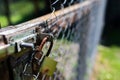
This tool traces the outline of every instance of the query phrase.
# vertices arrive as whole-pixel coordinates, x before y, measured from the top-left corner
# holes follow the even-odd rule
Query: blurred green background
[[[98,48],[98,55],[96,57],[95,64],[92,76],[92,79],[90,80],[119,80],[120,78],[120,47],[114,46],[108,47],[101,45],[99,45]]]
[[[29,20],[40,16],[49,12],[50,12],[49,8],[48,10],[46,10],[47,6],[50,6],[44,3],[46,3],[45,0],[0,0],[0,21],[1,27],[5,27],[9,25],[13,25],[24,22]],[[47,4],[49,2],[48,0]]]

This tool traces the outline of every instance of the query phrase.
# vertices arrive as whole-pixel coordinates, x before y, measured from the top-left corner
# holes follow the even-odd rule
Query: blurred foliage
[[[26,21],[28,21],[30,19],[34,18],[34,6],[31,0],[21,0],[15,1],[17,0],[12,0],[10,3],[10,11],[11,15],[10,13],[11,17],[11,20],[13,25],[16,24]],[[1,8],[0,13],[0,22],[2,27],[8,26],[7,18],[6,18],[5,14],[4,10],[5,12],[4,7],[4,6],[2,2],[0,4],[0,10]],[[45,6],[44,1],[42,0],[41,1],[39,0],[39,9],[42,10]]]

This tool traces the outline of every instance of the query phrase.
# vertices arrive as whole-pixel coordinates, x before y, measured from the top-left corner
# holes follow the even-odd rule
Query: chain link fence
[[[54,37],[53,43],[54,42],[52,50],[49,56],[50,57],[56,61],[57,61],[57,70],[55,71],[53,76],[48,78],[47,79],[45,75],[42,76],[41,80],[89,80],[93,64],[94,64],[94,60],[96,53],[97,47],[101,33],[103,24],[104,13],[106,2],[106,0],[87,0],[78,4],[80,5],[78,9],[74,11],[74,8],[72,12],[67,12],[69,13],[65,14],[67,11],[63,9],[62,12],[58,12],[65,15],[62,15],[62,17],[56,17],[52,20],[48,21],[48,23],[47,24],[42,22],[42,27],[40,24],[39,27],[42,28],[40,32],[52,34]],[[9,57],[4,57],[6,58],[0,59],[0,73],[1,79],[6,80],[27,80],[30,78],[21,78],[21,71],[24,71],[24,66],[27,64],[23,63],[21,64],[16,68],[15,68],[12,70],[9,68],[11,64],[12,63],[8,63]],[[26,27],[27,26],[38,26],[35,24],[39,24],[39,21],[36,20],[43,20],[38,18],[38,19],[21,24],[13,27],[9,27],[9,28],[14,29],[19,27],[22,26]],[[6,50],[1,50],[1,53],[6,53],[5,56],[8,55],[10,55],[10,53],[12,49],[4,49]],[[46,44],[43,50],[44,54],[49,45],[49,44],[50,43]],[[67,16],[71,16],[74,15],[74,17],[70,19],[71,18],[67,18]],[[1,33],[3,32],[7,29],[3,29],[0,31]],[[52,13],[54,17],[56,15],[58,14]],[[62,18],[62,22],[58,21]],[[1,40],[1,48],[2,46],[2,38]],[[59,24],[54,24],[54,23],[58,23]],[[47,18],[48,20],[48,15]],[[12,78],[10,77],[13,76]],[[51,23],[52,21],[52,25]],[[57,26],[57,30],[56,28]]]

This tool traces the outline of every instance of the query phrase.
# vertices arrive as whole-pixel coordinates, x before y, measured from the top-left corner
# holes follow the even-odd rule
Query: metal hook
[[[74,1],[75,0],[71,0],[68,4],[70,7],[71,5]]]
[[[56,3],[60,1],[61,2],[61,0],[57,0],[53,2],[50,6],[52,11],[51,16],[53,13],[56,18],[56,21],[51,23],[53,24],[48,26],[49,30],[53,25],[55,25],[58,20],[57,15],[56,17],[55,10],[57,8],[53,7]],[[64,6],[67,2],[67,0],[64,0],[63,3],[61,3],[61,9],[63,10],[62,13],[64,12],[63,8],[64,10]],[[61,19],[64,20],[62,22],[66,21],[65,20],[65,17]],[[50,4],[51,2],[51,0],[50,0]],[[61,20],[60,18],[59,20]]]
[[[58,2],[60,1],[58,0],[57,0],[52,3],[51,0],[50,0],[50,4],[51,2],[50,7],[52,12],[51,12],[51,16],[49,17],[53,16],[52,15],[53,14],[55,17],[57,21],[57,17],[55,13],[56,10],[55,7],[52,7]],[[50,18],[49,18],[49,19],[50,19]]]
[[[64,0],[64,1],[61,5],[62,10],[63,9],[67,1],[68,0]]]
[[[54,14],[54,15],[57,21],[57,17],[55,13],[56,9],[55,11],[55,7],[52,7],[52,13],[50,14]]]
[[[54,5],[60,0],[56,0],[56,1],[52,3],[52,4],[50,4],[50,8],[52,12],[51,13],[49,18],[45,21],[45,25],[48,27],[46,27],[47,31],[50,27],[49,28],[48,23],[49,21],[51,25],[53,23],[51,17],[54,15],[57,22],[57,17],[55,13],[56,10],[55,7],[52,6]],[[51,3],[51,0],[50,1],[50,3]]]
[[[52,6],[56,4],[59,0],[57,0],[55,1],[50,5]],[[52,0],[50,0],[50,1],[51,1]]]
[[[53,2],[50,6],[52,11],[51,16],[53,13],[56,18],[56,21],[51,25],[47,27],[50,28],[51,28],[53,24],[54,26],[58,20],[58,19],[55,13],[55,7],[52,6],[54,5],[59,1],[61,2],[61,1],[62,0],[57,0]],[[61,4],[61,9],[63,10],[65,4],[66,4],[67,0],[63,0],[65,1],[62,3]],[[51,2],[51,0],[50,0],[50,4]],[[61,12],[63,13],[65,11]],[[59,20],[60,20],[60,19],[59,18]]]

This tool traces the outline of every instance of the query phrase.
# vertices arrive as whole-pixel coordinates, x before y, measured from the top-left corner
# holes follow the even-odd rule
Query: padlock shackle
[[[46,56],[50,56],[49,55],[53,46],[53,37],[51,36],[48,36],[44,37],[39,47],[38,46],[38,51],[42,51],[42,49],[46,42],[50,42],[50,45],[48,50],[46,54]]]

